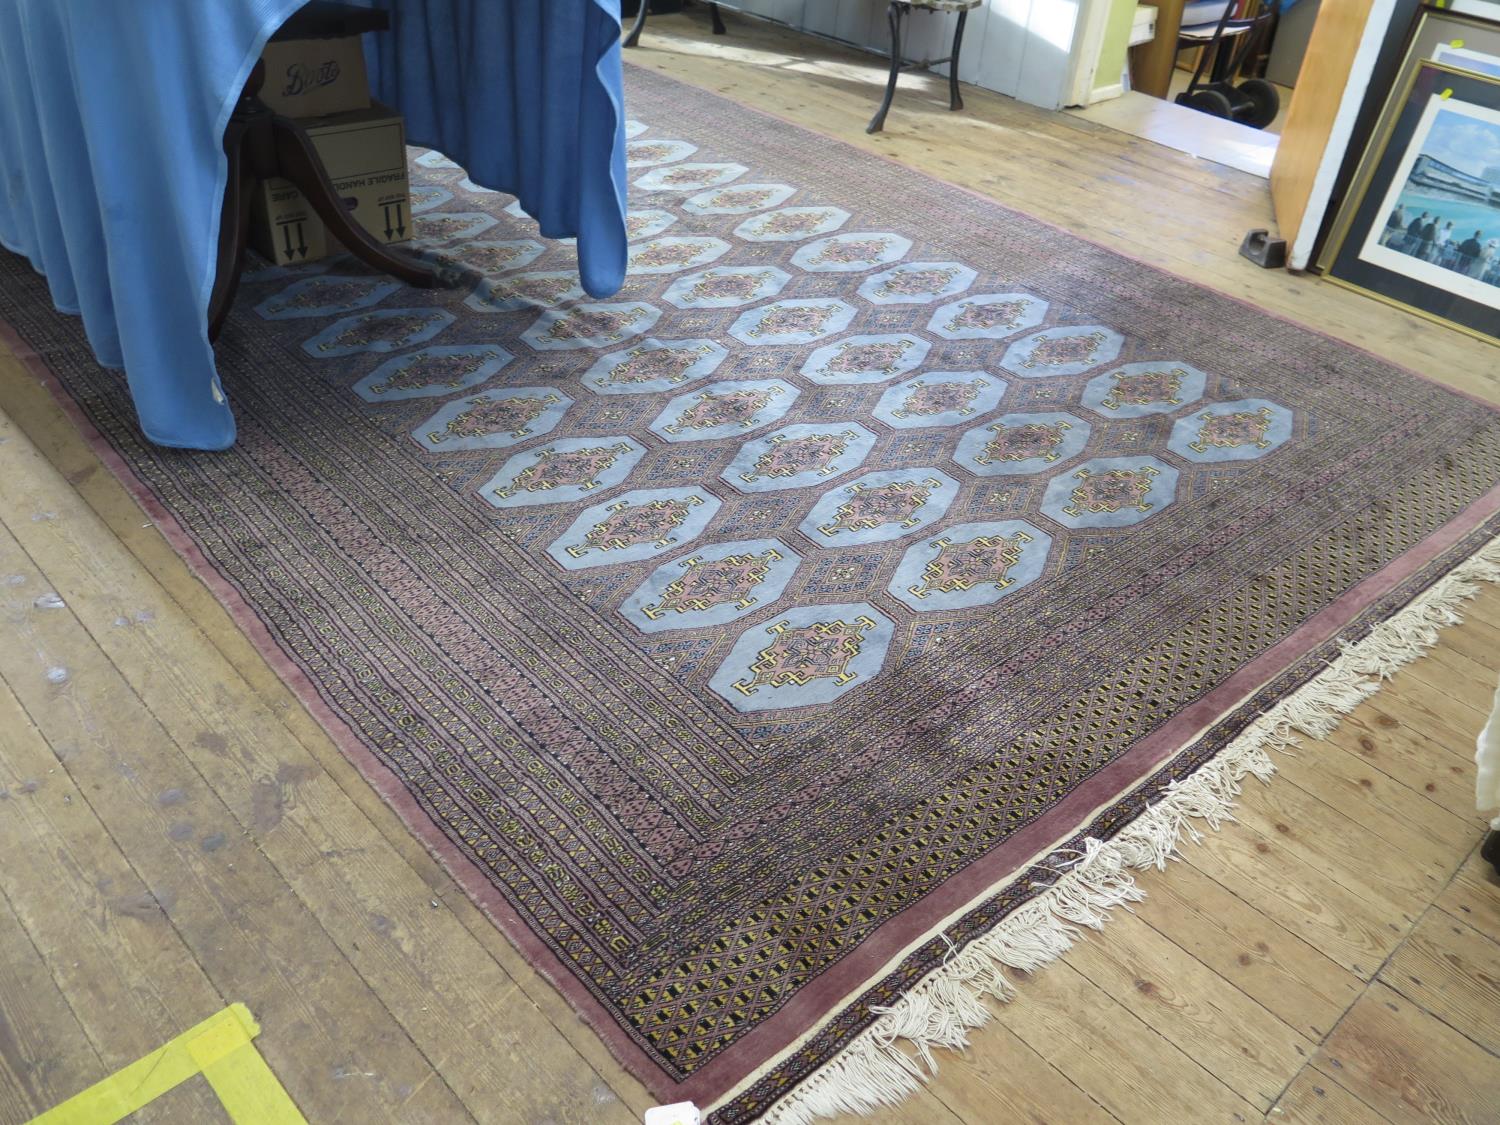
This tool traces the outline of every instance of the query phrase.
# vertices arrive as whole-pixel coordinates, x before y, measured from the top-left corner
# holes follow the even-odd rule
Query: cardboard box
[[[339,194],[356,220],[378,240],[387,244],[407,241],[412,237],[403,117],[389,108],[373,101],[368,109],[300,122],[312,139]],[[252,204],[251,243],[258,252],[278,264],[313,261],[341,249],[300,191],[288,181],[277,178],[262,183]]]
[[[294,118],[317,117],[370,108],[371,102],[361,36],[348,36],[343,38],[272,41],[267,43],[262,56],[266,66],[266,78],[259,97],[274,111]]]

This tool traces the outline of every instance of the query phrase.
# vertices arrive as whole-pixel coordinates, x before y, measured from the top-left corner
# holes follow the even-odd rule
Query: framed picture
[[[1339,205],[1315,260],[1318,271],[1329,272],[1336,247],[1347,233],[1354,208],[1367,186],[1380,150],[1380,140],[1387,136],[1404,104],[1403,93],[1406,84],[1422,61],[1439,62],[1456,69],[1500,76],[1500,24],[1426,8],[1419,13],[1403,54],[1391,67],[1387,91],[1378,113],[1372,116],[1363,150],[1355,161],[1346,161],[1335,196]],[[1493,6],[1500,14],[1500,0],[1495,0]]]
[[[1375,137],[1375,161],[1369,177],[1351,196],[1349,221],[1334,249],[1329,275],[1332,279],[1433,319],[1500,342],[1500,80],[1440,63],[1421,62],[1402,92],[1399,109],[1386,135]]]

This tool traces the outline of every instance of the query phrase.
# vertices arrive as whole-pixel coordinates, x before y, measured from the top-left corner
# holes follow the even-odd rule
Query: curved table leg
[[[867,127],[867,133],[872,134],[882,130],[896,90],[898,77],[902,68],[902,51],[901,28],[906,6],[899,0],[891,0],[888,10],[888,19],[891,37],[891,67],[887,86],[882,103]]]
[[[290,119],[277,115],[272,120],[276,160],[280,175],[296,185],[332,234],[358,259],[415,287],[427,288],[450,287],[462,283],[461,272],[452,267],[435,266],[393,251],[370,235],[343,207],[311,140],[299,125]]]
[[[1500,830],[1490,831],[1481,846],[1481,857],[1492,865],[1497,875],[1500,875]]]
[[[967,10],[961,10],[958,15],[949,63],[950,69],[949,81],[950,89],[950,110],[955,111],[963,109],[963,103],[959,82],[959,67],[962,42],[967,16]]]
[[[723,35],[727,33],[727,29],[723,21],[719,7],[717,3],[710,2],[708,5],[712,21],[712,32],[716,35]]]
[[[649,0],[639,0],[639,8],[633,24],[629,32],[623,40],[622,47],[631,48],[637,46],[647,18],[649,5]]]

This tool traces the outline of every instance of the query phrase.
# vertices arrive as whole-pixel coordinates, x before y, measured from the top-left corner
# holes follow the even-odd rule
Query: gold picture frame
[[[1383,115],[1381,130],[1370,147],[1368,163],[1344,202],[1328,259],[1327,280],[1488,342],[1500,344],[1500,78],[1420,59],[1402,83],[1393,114]],[[1473,172],[1469,153],[1480,153],[1483,163]],[[1442,235],[1434,231],[1445,213],[1449,217]],[[1407,226],[1406,206],[1420,215]],[[1471,134],[1478,137],[1483,148],[1472,148]],[[1460,243],[1464,229],[1473,232]]]

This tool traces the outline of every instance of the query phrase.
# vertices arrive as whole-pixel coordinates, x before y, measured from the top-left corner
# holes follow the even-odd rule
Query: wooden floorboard
[[[0,866],[0,1125],[23,1121],[235,999],[247,1001],[263,1023],[262,1052],[313,1122],[630,1122],[652,1101],[443,871],[346,760],[27,372],[3,353],[0,360],[0,629],[0,852],[34,859]],[[1031,980],[918,1097],[871,1119],[893,1125],[1233,1122],[1500,1122],[1500,1058],[1496,1058],[1500,882],[1473,852],[1483,828],[1472,807],[1472,745],[1500,673],[1500,590],[1483,590],[1429,657],[1397,676],[1325,741],[1305,743],[1269,787],[1248,781],[1240,818],[1141,882],[1148,899]],[[884,75],[878,60],[741,18],[719,39],[696,17],[653,19],[635,62],[835,135],[1500,403],[1500,366],[1491,347],[1307,277],[1257,269],[1233,253],[1245,229],[1274,225],[1264,182],[1080,120],[969,90],[965,113],[947,113],[940,82],[908,75],[883,135],[861,132]],[[218,1112],[203,1086],[181,1088],[142,1119],[202,1123]],[[42,593],[59,593],[62,607],[38,608]]]

